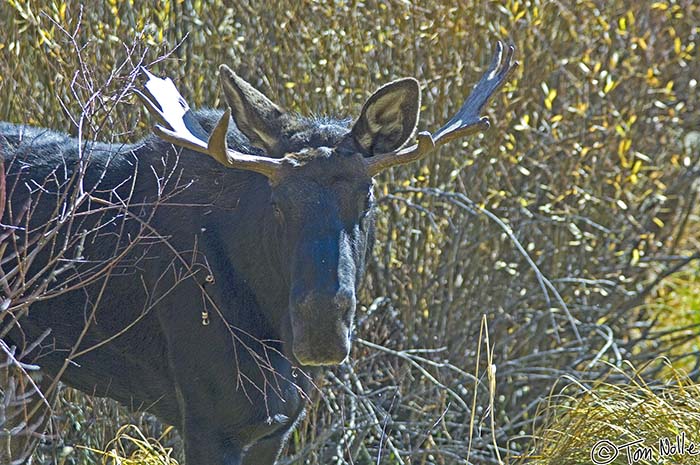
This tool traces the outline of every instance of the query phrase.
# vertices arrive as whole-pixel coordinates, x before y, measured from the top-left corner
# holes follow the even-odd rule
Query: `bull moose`
[[[92,231],[71,249],[74,257],[41,283],[54,281],[50,299],[35,299],[19,320],[4,319],[6,346],[25,347],[44,334],[42,343],[31,347],[31,356],[44,372],[90,394],[105,396],[150,412],[181,431],[187,465],[274,465],[288,434],[300,418],[319,367],[337,365],[348,358],[359,283],[374,240],[373,178],[387,168],[419,160],[441,144],[489,126],[481,111],[515,66],[513,47],[504,48],[500,41],[490,66],[454,117],[435,133],[418,132],[416,144],[408,146],[417,125],[421,103],[419,81],[407,77],[384,85],[368,98],[355,122],[299,117],[282,109],[227,67],[220,66],[220,79],[228,109],[191,111],[170,80],[157,78],[148,72],[144,90],[136,92],[158,122],[153,135],[133,144],[85,143],[50,130],[0,123],[0,149],[5,159],[7,202],[2,225],[39,235],[49,223],[63,231],[53,239],[58,245],[73,221],[72,233]],[[1,264],[5,279],[22,266],[22,254],[6,252]],[[28,267],[41,269],[57,246],[48,247],[38,239],[27,246],[43,247]],[[69,218],[56,200],[71,201],[79,196],[84,200]],[[83,271],[118,256],[113,266],[92,275]],[[64,284],[77,276],[86,277],[79,287]]]

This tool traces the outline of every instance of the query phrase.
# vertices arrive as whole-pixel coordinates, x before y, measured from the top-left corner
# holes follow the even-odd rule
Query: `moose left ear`
[[[364,105],[360,115],[353,127],[351,133],[354,139],[369,156],[394,151],[406,143],[414,131],[418,120],[420,108],[420,88],[417,80],[413,78],[403,78],[384,85],[373,94]]]
[[[269,100],[266,96],[236,74],[227,65],[221,65],[219,69],[221,82],[226,100],[231,110],[233,119],[239,129],[250,141],[254,146],[264,149],[269,157],[276,155],[282,142],[280,137],[286,116],[284,110]]]

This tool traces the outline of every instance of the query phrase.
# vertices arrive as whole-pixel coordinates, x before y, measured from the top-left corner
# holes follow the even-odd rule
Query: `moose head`
[[[379,88],[364,104],[359,116],[350,127],[337,122],[317,122],[313,124],[282,109],[223,64],[220,68],[220,79],[228,107],[209,135],[198,123],[170,79],[160,79],[144,70],[148,78],[145,93],[137,92],[148,109],[159,121],[154,130],[159,137],[177,146],[207,154],[226,167],[256,173],[267,178],[270,187],[269,212],[277,232],[275,247],[279,250],[288,284],[288,319],[290,326],[292,354],[304,366],[337,365],[348,356],[358,286],[361,281],[366,255],[373,240],[373,178],[390,167],[417,161],[449,141],[489,127],[489,120],[479,115],[490,98],[517,65],[513,60],[513,46],[507,49],[499,42],[490,66],[454,117],[434,133],[418,132],[416,143],[407,146],[418,123],[421,99],[419,82],[412,78],[399,79]],[[257,150],[248,153],[227,147],[230,119]]]

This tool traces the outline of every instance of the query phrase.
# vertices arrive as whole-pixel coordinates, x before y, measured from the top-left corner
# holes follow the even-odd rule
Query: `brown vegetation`
[[[290,442],[287,463],[330,463],[439,464],[508,462],[532,451],[531,433],[546,419],[542,405],[561,378],[594,380],[604,378],[610,386],[626,382],[626,374],[609,368],[629,360],[638,367],[661,354],[681,358],[697,334],[697,322],[681,329],[657,324],[674,308],[644,306],[662,279],[700,258],[696,242],[685,240],[695,220],[699,153],[692,141],[700,119],[697,84],[700,74],[697,47],[700,7],[690,0],[654,2],[521,1],[399,2],[238,2],[231,8],[216,0],[165,1],[157,5],[113,1],[92,3],[7,0],[0,7],[0,120],[33,124],[101,140],[134,140],[149,132],[149,119],[130,91],[141,61],[160,75],[171,76],[192,106],[221,106],[216,70],[224,62],[285,107],[307,114],[355,115],[371,90],[399,76],[416,76],[423,87],[422,129],[433,129],[451,116],[485,67],[498,38],[514,43],[521,66],[488,111],[493,127],[483,135],[446,147],[417,166],[395,169],[384,176],[378,238],[359,314],[359,332],[350,363],[328,373],[323,391]],[[89,449],[60,449],[62,443],[103,449],[124,422],[139,421],[147,432],[159,429],[148,417],[134,418],[112,404],[64,390],[53,413],[56,441],[35,456],[43,463],[92,463]],[[3,406],[11,405],[9,394],[30,378],[3,364]],[[27,298],[26,293],[2,296],[1,318],[12,318],[11,301]],[[644,373],[648,380],[663,372],[661,364],[652,364]],[[689,367],[691,380],[700,374],[698,365]],[[0,434],[6,439],[16,433],[4,429]]]

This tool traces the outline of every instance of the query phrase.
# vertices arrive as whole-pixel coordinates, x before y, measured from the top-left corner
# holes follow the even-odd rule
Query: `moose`
[[[144,409],[178,428],[184,441],[186,465],[271,465],[276,462],[288,435],[300,418],[321,368],[341,364],[349,356],[358,289],[374,238],[375,203],[372,179],[387,168],[419,160],[444,143],[490,126],[480,112],[516,66],[513,47],[499,44],[489,67],[457,113],[435,133],[419,132],[414,140],[421,103],[420,83],[414,78],[398,79],[379,88],[364,104],[355,122],[297,116],[281,108],[223,64],[218,68],[227,110],[191,110],[170,79],[160,79],[145,70],[145,87],[135,91],[157,122],[153,135],[133,144],[85,143],[50,130],[0,123],[0,148],[6,167],[7,206],[2,221],[3,227],[22,227],[27,234],[60,217],[55,200],[67,190],[89,194],[89,202],[74,213],[93,234],[76,246],[75,259],[67,267],[76,272],[119,254],[119,260],[106,272],[75,289],[55,292],[51,299],[37,300],[1,334],[7,347],[23,347],[44,334],[43,343],[30,349],[36,364],[48,375],[90,394],[109,397],[137,409]],[[4,277],[22,263],[8,255],[0,263]],[[85,175],[79,185],[69,182],[79,170]],[[20,214],[31,205],[32,217]],[[140,232],[138,243],[127,242]]]

